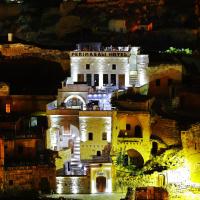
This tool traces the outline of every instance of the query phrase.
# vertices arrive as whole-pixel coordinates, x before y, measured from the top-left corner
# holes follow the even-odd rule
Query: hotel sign
[[[99,52],[83,51],[85,52],[81,51],[74,51],[70,52],[70,57],[130,57],[130,52],[120,52],[114,51],[116,52],[104,52],[106,51]]]

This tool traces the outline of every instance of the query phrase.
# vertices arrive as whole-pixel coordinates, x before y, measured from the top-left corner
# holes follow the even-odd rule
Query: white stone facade
[[[117,89],[130,87],[134,85],[139,87],[144,85],[148,83],[146,74],[146,70],[149,62],[148,55],[139,55],[139,47],[119,47],[116,49],[111,48],[101,51],[83,51],[79,50],[70,52],[71,75],[73,82],[87,82],[90,86],[95,86],[99,89],[104,89],[109,86],[113,86]]]

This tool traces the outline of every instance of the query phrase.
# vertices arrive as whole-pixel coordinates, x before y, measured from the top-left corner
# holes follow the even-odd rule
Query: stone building
[[[45,130],[47,127],[47,121],[45,116],[38,114],[30,114],[37,111],[41,112],[45,110],[46,104],[52,97],[38,96],[33,97],[33,96],[18,95],[18,96],[9,94],[9,86],[3,82],[0,86],[0,106],[1,110],[0,123],[0,169],[0,188],[2,191],[11,190],[35,190],[45,192],[55,191],[56,188],[55,169],[53,154],[45,149],[44,138]]]
[[[172,97],[172,98],[176,95],[176,91],[179,85],[181,84],[182,80],[182,65],[177,63],[168,63],[164,64],[150,64],[152,65],[148,68],[149,84],[149,92],[148,90],[149,95],[156,97]]]
[[[140,87],[148,83],[146,72],[147,67],[149,62],[148,55],[140,55],[138,47],[107,47],[103,49],[99,43],[94,43],[93,45],[85,43],[81,44],[78,44],[76,50],[70,52],[71,77],[73,82],[86,82],[90,86],[94,86],[100,89],[108,88],[108,86],[115,88],[126,88],[135,85]]]
[[[110,192],[114,191],[115,171],[115,162],[119,153],[122,152],[126,159],[126,165],[134,165],[139,168],[161,149],[166,148],[166,144],[161,141],[151,137],[151,117],[149,111],[153,100],[148,98],[137,99],[132,107],[132,111],[118,111],[112,108],[111,98],[115,89],[122,89],[126,93],[128,87],[133,86],[137,87],[135,97],[140,92],[140,88],[148,83],[146,69],[148,65],[148,55],[139,55],[139,48],[135,47],[119,47],[117,50],[112,47],[102,50],[101,45],[97,43],[93,43],[88,46],[88,44],[78,44],[77,50],[70,52],[71,66],[71,76],[62,82],[62,88],[58,89],[58,94],[57,99],[47,105],[48,128],[46,138],[46,148],[57,152],[59,156],[56,160],[56,171],[57,193],[89,193]],[[115,95],[118,100],[118,91]],[[120,75],[124,75],[121,80]],[[81,184],[85,185],[84,189]]]
[[[55,176],[56,176],[55,172],[55,168],[53,160],[49,159],[48,153],[44,151],[44,148],[37,144],[42,143],[41,139],[32,138],[27,137],[7,139],[8,138],[1,138],[0,141],[1,164],[0,175],[0,186],[2,191],[11,190],[35,190],[45,192],[55,191],[56,187]]]

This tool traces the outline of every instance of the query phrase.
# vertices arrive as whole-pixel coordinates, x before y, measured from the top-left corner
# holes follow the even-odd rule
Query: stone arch
[[[65,104],[67,108],[73,108],[73,106],[76,108],[78,108],[78,107],[84,110],[86,109],[86,103],[83,97],[82,97],[78,95],[71,95],[67,97],[64,101]],[[74,104],[74,106],[73,104],[73,99],[75,103]]]
[[[141,168],[144,164],[144,159],[143,157],[137,150],[133,149],[129,149],[128,151],[127,149],[127,154],[129,159],[129,163],[130,165],[134,165],[138,168]]]

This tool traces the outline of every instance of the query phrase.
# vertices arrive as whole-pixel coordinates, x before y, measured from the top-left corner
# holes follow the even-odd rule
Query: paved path
[[[68,199],[85,200],[120,200],[120,198],[124,198],[125,196],[125,194],[119,193],[115,194],[117,193],[114,193],[110,194],[80,194],[64,195],[57,195],[57,194],[49,196],[47,197],[52,197],[56,198],[63,197]]]

